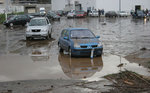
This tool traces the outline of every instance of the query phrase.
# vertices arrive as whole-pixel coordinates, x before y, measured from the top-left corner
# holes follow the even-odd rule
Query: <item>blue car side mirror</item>
[[[65,40],[68,40],[68,37],[64,37]]]
[[[96,36],[96,38],[100,38],[100,36]]]

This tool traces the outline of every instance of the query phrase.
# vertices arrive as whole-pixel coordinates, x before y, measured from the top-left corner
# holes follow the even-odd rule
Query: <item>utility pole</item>
[[[8,0],[5,0],[5,20],[7,20],[8,8]]]
[[[68,11],[69,10],[70,12],[71,8],[71,0],[66,0],[67,10]]]
[[[68,0],[68,5],[70,10],[71,3],[71,2],[72,1]]]
[[[119,0],[119,13],[121,10],[121,0]]]

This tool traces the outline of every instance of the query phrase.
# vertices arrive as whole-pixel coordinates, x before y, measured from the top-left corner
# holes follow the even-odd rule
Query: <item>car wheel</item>
[[[10,23],[10,26],[13,27],[13,23]]]
[[[31,39],[28,37],[26,37],[27,42],[29,40]]]
[[[9,27],[9,25],[4,25],[7,27]]]
[[[49,34],[49,38],[51,38],[51,34]]]
[[[48,36],[47,35],[46,39],[49,40],[49,33]]]
[[[69,46],[68,53],[71,58],[72,54],[72,51],[70,47]]]
[[[60,43],[58,43],[59,52],[63,52],[63,50],[60,45]]]

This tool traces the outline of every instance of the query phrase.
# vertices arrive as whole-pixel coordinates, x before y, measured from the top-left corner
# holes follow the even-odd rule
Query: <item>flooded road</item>
[[[127,69],[138,73],[143,75],[150,76],[148,69],[138,65],[139,64],[131,63],[123,57],[131,53],[139,50],[144,47],[150,50],[150,21],[145,22],[144,20],[134,20],[131,18],[111,18],[113,19],[107,18],[94,18],[72,19],[68,19],[64,17],[60,19],[62,20],[58,21],[52,23],[53,27],[52,40],[36,40],[26,41],[25,36],[25,27],[15,27],[11,29],[10,28],[6,28],[0,24],[0,41],[1,39],[0,46],[0,81],[28,80],[35,79],[54,79],[59,80],[64,79],[66,80],[75,79],[93,81],[103,80],[103,76],[110,74],[117,73],[121,70]],[[100,38],[103,44],[104,49],[104,53],[102,57],[95,57],[94,59],[86,58],[71,58],[67,55],[59,53],[57,43],[59,37],[62,29],[69,27],[77,27],[88,28],[92,30],[96,35],[100,35]],[[123,66],[117,66],[121,64]]]

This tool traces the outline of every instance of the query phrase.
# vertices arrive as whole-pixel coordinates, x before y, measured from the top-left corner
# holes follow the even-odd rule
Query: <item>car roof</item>
[[[90,30],[87,28],[66,28],[65,30],[71,31],[76,30]]]
[[[46,19],[46,17],[34,17],[36,18],[31,18],[34,19]]]

